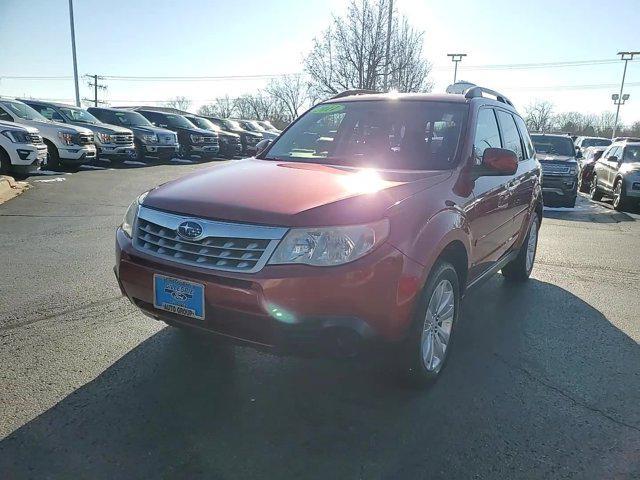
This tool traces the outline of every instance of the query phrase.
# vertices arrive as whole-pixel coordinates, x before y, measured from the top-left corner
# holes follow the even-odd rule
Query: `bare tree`
[[[187,111],[190,107],[192,103],[191,100],[186,97],[182,96],[178,96],[164,103],[166,107],[174,108],[180,110]]]
[[[334,17],[332,25],[314,40],[314,44],[311,51],[305,60],[305,69],[310,78],[310,82],[315,96],[319,93],[326,96],[350,89],[363,89],[378,90],[382,88],[384,69],[387,62],[386,53],[386,37],[387,33],[389,0],[351,0],[346,17]],[[391,49],[389,61],[389,70],[392,86],[401,91],[423,91],[431,89],[428,77],[431,68],[423,56],[423,33],[412,28],[405,16],[399,22],[396,15],[391,30]]]
[[[280,104],[283,111],[277,113],[284,119],[289,122],[297,118],[303,108],[308,102],[309,98],[307,86],[300,75],[287,75],[280,78],[276,79],[270,81],[265,90],[265,94],[274,98],[276,102]]]
[[[553,126],[552,119],[553,121],[553,104],[547,101],[537,101],[530,104],[525,108],[525,121],[527,126],[530,131],[543,132],[551,130]]]
[[[613,129],[615,122],[615,114],[612,112],[603,112],[598,118],[596,126],[596,135],[609,138],[613,135]]]
[[[212,104],[206,104],[201,106],[198,110],[198,114],[206,116],[212,116],[224,118],[228,118],[233,116],[235,112],[234,104],[232,99],[227,95],[223,97],[216,98]]]

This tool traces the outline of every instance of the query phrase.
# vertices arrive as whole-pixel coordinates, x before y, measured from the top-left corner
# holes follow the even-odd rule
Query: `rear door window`
[[[497,114],[501,128],[503,139],[504,148],[514,152],[520,161],[524,159],[521,139],[513,117],[511,114],[498,109]]]
[[[12,116],[0,107],[0,120],[12,122],[14,121]]]
[[[533,158],[535,154],[535,150],[527,129],[526,125],[524,121],[520,116],[514,115],[515,122],[518,127],[524,148],[525,158]]]

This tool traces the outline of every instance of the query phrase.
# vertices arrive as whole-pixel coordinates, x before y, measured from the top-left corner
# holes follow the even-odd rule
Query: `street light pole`
[[[389,0],[388,23],[386,43],[385,65],[384,74],[384,91],[386,92],[388,89],[388,76],[389,64],[390,48],[392,28],[393,10],[393,0]]]
[[[624,104],[629,97],[629,95],[624,96],[623,92],[628,62],[634,58],[634,56],[640,54],[637,50],[633,52],[618,52],[618,54],[624,62],[624,67],[621,85],[620,92],[617,98],[612,97],[614,102],[617,106],[615,120],[612,134],[612,138],[615,138],[616,133],[618,124],[619,116],[620,106]]]
[[[75,84],[75,92],[76,106],[81,107],[80,100],[79,85],[77,65],[76,47],[75,40],[75,29],[74,25],[73,4],[73,0],[69,0],[70,28],[71,32],[72,54],[73,58],[74,80]]]
[[[454,78],[453,82],[455,85],[457,78],[457,73],[458,63],[462,61],[463,57],[467,57],[467,54],[461,53],[457,53],[455,54],[447,54],[455,64],[454,71]]]

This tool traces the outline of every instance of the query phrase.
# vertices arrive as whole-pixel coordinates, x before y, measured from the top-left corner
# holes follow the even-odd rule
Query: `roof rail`
[[[379,92],[374,90],[360,89],[354,89],[350,90],[346,90],[340,93],[339,93],[329,99],[335,99],[342,98],[348,96],[358,95],[377,94],[381,92]]]
[[[505,103],[513,107],[513,103],[505,96],[493,90],[484,87],[477,86],[467,89],[464,93],[466,99],[482,97],[486,94],[496,97],[496,100],[500,102]]]

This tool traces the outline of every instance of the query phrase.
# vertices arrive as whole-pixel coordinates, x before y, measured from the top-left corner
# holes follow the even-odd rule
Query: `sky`
[[[458,78],[501,91],[510,98],[521,112],[534,100],[552,101],[556,112],[573,111],[597,114],[615,109],[610,94],[618,93],[624,65],[615,54],[622,50],[640,50],[640,10],[638,0],[616,0],[615,5],[600,1],[539,0],[535,2],[466,0],[394,0],[395,7],[416,28],[424,31],[424,54],[433,66],[431,74],[435,91],[443,91],[453,78],[453,67],[446,53],[468,53],[459,68]],[[301,73],[305,56],[311,48],[313,39],[329,26],[333,16],[346,12],[346,0],[181,0],[74,0],[74,7],[79,75],[94,74],[109,76],[180,76],[271,75]],[[74,103],[74,90],[68,7],[68,0],[0,0],[0,95],[43,98]],[[181,95],[192,99],[194,108],[226,94],[233,97],[265,87],[267,78],[189,81],[105,79],[106,88],[99,97],[113,105],[156,103]],[[627,124],[640,120],[640,56],[628,65],[625,92],[632,96],[621,109],[621,120]],[[611,61],[595,65],[513,68],[513,65],[584,61]],[[85,80],[80,78],[81,98],[93,96]],[[6,77],[67,77],[44,79],[10,78]]]

